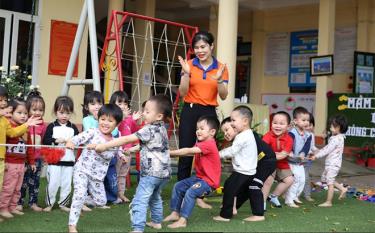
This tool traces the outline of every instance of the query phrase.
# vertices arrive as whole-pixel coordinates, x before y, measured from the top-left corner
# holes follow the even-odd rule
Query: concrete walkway
[[[375,169],[366,167],[360,166],[355,163],[349,158],[344,158],[340,172],[338,179],[337,177],[338,182],[346,184],[358,188],[375,188]],[[319,181],[322,173],[324,169],[324,165],[325,159],[319,159],[314,161],[311,171],[310,171],[313,181]]]

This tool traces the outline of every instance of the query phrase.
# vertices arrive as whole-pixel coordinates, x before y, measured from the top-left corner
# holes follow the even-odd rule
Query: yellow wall
[[[55,99],[61,94],[62,86],[65,76],[48,75],[50,39],[51,20],[57,20],[66,21],[72,23],[78,23],[83,3],[83,0],[47,0],[42,2],[41,16],[40,47],[39,72],[38,83],[39,86],[46,103],[45,121],[49,122],[55,119],[55,117],[52,111]],[[72,122],[81,124],[82,120],[82,109],[81,104],[83,103],[84,87],[82,86],[71,86],[69,94],[74,100],[74,105],[75,113],[72,117]],[[86,75],[87,39],[87,27],[80,46],[79,57],[78,77],[85,77]]]
[[[253,44],[251,85],[250,98],[251,103],[261,104],[261,93],[289,93],[288,80],[288,76],[264,76],[264,60],[266,37],[266,33],[279,32],[289,32],[313,29],[318,29],[319,4],[309,5],[275,9],[263,11],[258,11],[253,14],[252,24],[253,30],[252,40]],[[336,2],[336,28],[345,27],[355,27],[357,23],[357,0],[341,0]],[[333,92],[351,92],[348,88],[348,83],[352,81],[348,78],[351,74],[335,75],[331,78],[335,80],[333,87]]]

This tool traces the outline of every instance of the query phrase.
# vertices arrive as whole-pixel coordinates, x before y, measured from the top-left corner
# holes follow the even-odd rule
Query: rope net
[[[178,56],[189,58],[191,51],[191,38],[199,28],[169,21],[148,17],[127,12],[121,12],[113,11],[109,23],[100,63],[102,70],[107,71],[105,78],[106,90],[113,89],[118,85],[120,90],[124,90],[130,97],[130,105],[133,110],[140,110],[143,102],[153,95],[159,94],[163,94],[168,96],[173,104],[173,116],[168,126],[168,130],[170,138],[170,143],[172,147],[178,147],[177,132],[179,122],[177,115],[179,107],[179,100],[178,85],[180,81],[180,75],[181,67],[178,61]]]

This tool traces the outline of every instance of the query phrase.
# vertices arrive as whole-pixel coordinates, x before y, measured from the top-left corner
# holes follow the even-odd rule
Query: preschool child
[[[280,111],[273,114],[271,124],[271,130],[264,135],[262,139],[272,148],[276,155],[277,162],[276,167],[276,171],[271,175],[267,179],[263,186],[262,193],[263,191],[264,201],[268,198],[274,207],[282,208],[278,198],[280,196],[293,184],[294,178],[287,159],[293,148],[293,141],[292,137],[288,133],[288,129],[291,122],[290,115],[284,111]],[[272,194],[268,197],[270,190],[275,179],[279,182]],[[264,209],[266,209],[266,202],[264,202]]]
[[[296,107],[293,111],[293,119],[294,127],[289,131],[289,135],[293,138],[293,148],[292,152],[288,158],[289,165],[291,169],[294,176],[294,181],[287,191],[285,197],[285,204],[291,207],[296,208],[300,207],[296,204],[303,204],[298,198],[303,191],[305,184],[305,177],[304,162],[307,157],[310,150],[312,137],[310,133],[307,129],[310,123],[309,120],[310,114],[305,107]]]
[[[172,116],[172,105],[167,96],[161,95],[156,95],[149,98],[144,108],[143,117],[145,123],[144,127],[135,133],[127,136],[122,136],[104,144],[99,144],[95,147],[97,152],[102,152],[109,149],[109,148],[135,142],[140,140],[140,151],[141,163],[140,178],[134,198],[131,204],[131,211],[132,231],[143,232],[145,227],[148,207],[151,209],[151,222],[147,225],[154,228],[160,229],[163,218],[163,208],[161,194],[162,189],[168,181],[171,175],[169,148],[169,144],[167,132],[164,122]]]
[[[6,147],[5,166],[4,180],[1,193],[0,194],[0,216],[6,218],[10,218],[14,217],[13,214],[18,215],[23,215],[24,213],[16,209],[19,198],[24,175],[25,163],[27,161],[33,171],[36,171],[35,162],[32,154],[27,154],[26,151],[27,133],[22,136],[11,138],[7,137],[6,142],[8,144],[14,144],[14,145]],[[14,99],[9,102],[13,109],[12,118],[10,124],[12,128],[22,125],[28,120],[28,112],[26,108],[26,103],[22,100]]]
[[[194,164],[196,175],[177,182],[173,188],[170,204],[171,214],[162,221],[176,221],[168,226],[170,228],[177,228],[186,227],[187,221],[193,210],[196,199],[210,193],[219,187],[220,187],[221,163],[215,139],[215,136],[218,131],[219,126],[219,122],[215,116],[207,115],[199,118],[197,122],[196,133],[198,142],[192,148],[183,148],[176,150],[170,152],[171,156],[194,156]]]
[[[117,91],[112,94],[110,99],[110,103],[115,104],[120,107],[123,113],[123,119],[119,125],[118,130],[121,136],[126,136],[130,135],[134,133],[138,130],[138,126],[136,121],[141,117],[141,112],[137,112],[132,115],[129,106],[129,98],[125,91]],[[126,187],[126,177],[128,173],[130,168],[131,156],[126,156],[130,161],[125,161],[117,159],[116,168],[117,177],[118,193],[118,197],[124,202],[130,202],[128,198],[124,194]],[[131,142],[130,144],[126,144],[122,146],[124,150],[130,149],[133,145]]]
[[[314,200],[311,196],[311,188],[312,190],[311,183],[310,172],[312,165],[312,160],[308,159],[310,157],[315,153],[319,150],[318,149],[315,144],[315,137],[314,132],[315,122],[314,117],[312,113],[309,113],[310,117],[309,118],[309,125],[306,130],[311,134],[311,145],[309,153],[309,157],[308,155],[307,160],[304,164],[305,176],[305,185],[303,191],[305,200],[310,201],[308,202],[313,202]]]
[[[73,173],[73,167],[75,163],[75,157],[74,152],[70,150],[66,150],[62,158],[56,163],[48,163],[47,172],[46,203],[47,207],[42,210],[49,212],[51,211],[55,202],[58,190],[60,187],[60,195],[58,203],[61,210],[69,212],[68,206],[70,201],[71,185]],[[56,145],[61,146],[65,145],[68,140],[79,133],[78,129],[74,124],[70,122],[70,118],[74,111],[74,107],[73,100],[67,96],[59,96],[55,101],[53,109],[55,115],[57,119],[48,125],[43,141],[43,145]]]
[[[78,221],[85,202],[91,206],[104,206],[107,202],[106,194],[103,181],[106,175],[111,160],[114,156],[118,156],[122,159],[123,158],[122,151],[116,148],[105,152],[98,153],[93,150],[96,144],[103,144],[112,140],[113,140],[112,132],[121,121],[122,119],[122,111],[118,106],[111,104],[105,104],[100,109],[98,113],[98,127],[87,130],[75,136],[66,143],[67,148],[71,149],[82,144],[87,145],[94,145],[94,146],[83,149],[82,153],[74,167],[74,176],[73,178],[74,190],[69,217],[69,232],[77,232],[76,226]]]
[[[233,207],[235,198],[244,188],[249,186],[250,183],[253,179],[256,172],[258,155],[256,143],[253,132],[250,128],[250,126],[252,119],[252,110],[246,106],[238,106],[231,112],[231,125],[235,133],[237,134],[231,146],[220,151],[220,158],[232,158],[233,171],[229,178],[224,182],[224,192],[221,211],[219,216],[212,218],[216,221],[222,221],[229,222],[233,215]]]
[[[244,188],[238,195],[235,200],[236,205],[233,211],[235,215],[237,211],[250,197],[250,204],[252,211],[253,215],[243,220],[248,221],[261,221],[265,220],[264,213],[264,200],[262,190],[263,184],[268,177],[275,171],[276,167],[276,157],[275,153],[268,144],[267,144],[260,138],[256,132],[253,132],[257,147],[258,155],[258,162],[256,172],[254,179],[250,182],[249,186]],[[224,134],[225,140],[229,142],[235,138],[236,134],[233,129],[231,125],[231,121],[230,117],[223,119],[221,125],[221,129]]]
[[[322,182],[326,182],[328,186],[327,198],[325,202],[319,205],[321,207],[331,207],[334,194],[334,186],[340,190],[339,200],[345,198],[347,188],[337,182],[335,178],[338,174],[342,164],[342,159],[344,148],[344,143],[345,137],[344,133],[348,130],[348,122],[346,117],[342,115],[336,115],[331,117],[329,121],[331,136],[328,141],[328,144],[312,156],[312,160],[326,156],[325,164],[325,168],[322,175]]]
[[[84,117],[82,121],[83,129],[83,131],[85,131],[92,128],[97,128],[98,126],[98,112],[99,110],[102,106],[104,102],[104,98],[101,92],[97,91],[89,91],[84,95],[83,112]]]
[[[35,160],[35,164],[36,168],[35,172],[31,169],[30,163],[26,166],[27,168],[25,173],[21,191],[21,196],[18,202],[17,210],[22,211],[26,196],[28,190],[28,198],[29,196],[28,206],[34,211],[39,212],[43,210],[38,204],[39,187],[40,183],[39,183],[43,161],[40,152],[40,148],[34,147],[27,147],[27,154],[32,154]],[[45,104],[44,100],[39,91],[35,88],[36,89],[31,90],[26,100],[26,106],[29,116],[39,117],[42,121],[40,124],[28,128],[28,135],[29,137],[28,144],[35,145],[42,145],[42,140],[46,131],[47,125],[43,122],[43,118],[45,111]]]

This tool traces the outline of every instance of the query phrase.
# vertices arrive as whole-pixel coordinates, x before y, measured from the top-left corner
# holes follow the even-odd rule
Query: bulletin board
[[[58,75],[65,76],[66,72],[74,41],[78,25],[73,23],[65,22],[63,21],[51,20],[50,43],[49,63],[48,68],[48,74],[54,75]],[[73,76],[78,77],[78,55],[74,70]]]
[[[314,114],[315,108],[315,94],[262,94],[262,104],[268,105],[270,114],[275,113],[279,111],[284,111],[290,114],[291,118],[292,117],[292,113],[294,108],[300,106],[304,107],[310,112]]]

